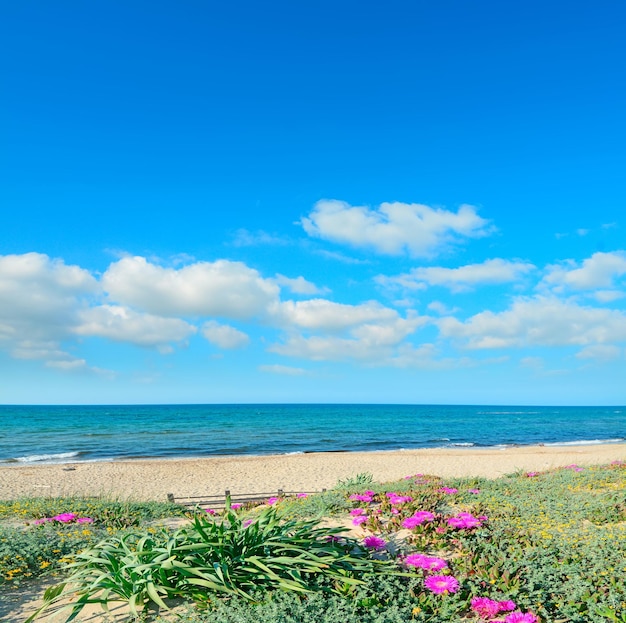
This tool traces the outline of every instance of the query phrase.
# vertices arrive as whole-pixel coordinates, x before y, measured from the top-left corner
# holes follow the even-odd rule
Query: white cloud
[[[595,344],[584,348],[576,354],[576,357],[580,359],[594,360],[604,362],[613,361],[623,356],[623,349],[617,346],[608,344]]]
[[[233,245],[239,247],[265,245],[278,245],[282,246],[292,244],[289,240],[283,237],[260,230],[255,232],[251,232],[247,229],[241,228],[235,234]]]
[[[321,249],[314,252],[317,254],[328,259],[335,260],[343,263],[357,265],[364,265],[372,263],[369,260],[354,258],[341,253]]]
[[[599,290],[593,293],[593,295],[596,300],[602,303],[607,303],[615,301],[624,298],[626,295],[626,291],[612,290]]]
[[[499,284],[518,281],[526,274],[535,269],[533,264],[517,261],[511,261],[497,258],[487,260],[480,264],[473,264],[461,266],[457,268],[431,267],[422,267],[413,269],[408,273],[393,277],[381,276],[376,277],[377,282],[385,286],[399,286],[409,289],[423,289],[428,286],[441,286],[457,292],[479,285],[486,285]]]
[[[272,365],[261,365],[258,369],[262,372],[274,374],[284,375],[291,376],[301,376],[307,374],[306,370],[302,368],[281,365],[279,364],[274,364]]]
[[[73,358],[70,354],[60,348],[58,341],[49,341],[21,340],[15,344],[15,346],[11,351],[11,356],[16,359],[37,360],[43,359],[54,360],[65,360]]]
[[[622,251],[614,252],[598,252],[583,261],[581,266],[573,260],[568,260],[559,264],[549,265],[546,269],[547,273],[540,285],[550,287],[559,292],[567,288],[575,290],[609,289],[614,287],[616,279],[626,274],[626,253]]]
[[[0,346],[6,349],[14,359],[43,360],[53,367],[77,366],[76,359],[61,347],[61,342],[72,337],[72,329],[78,319],[78,311],[87,306],[90,299],[99,292],[99,285],[96,279],[86,270],[74,265],[67,265],[62,260],[52,259],[45,254],[28,253],[20,255],[0,256]]]
[[[325,360],[345,360],[376,361],[381,362],[390,358],[394,355],[397,346],[409,335],[429,320],[425,317],[413,316],[405,319],[398,317],[391,321],[375,323],[365,323],[351,329],[346,337],[333,335],[327,336],[315,335],[308,337],[298,334],[290,334],[284,342],[270,346],[269,351],[285,356],[295,357],[318,361]]]
[[[301,224],[307,233],[311,236],[357,247],[372,248],[379,253],[397,255],[407,252],[412,256],[430,257],[464,238],[473,238],[487,235],[490,231],[488,221],[478,216],[473,206],[463,205],[455,212],[419,204],[382,203],[377,210],[362,206],[353,206],[339,200],[323,200],[316,203],[311,213],[301,219]]]
[[[112,301],[143,310],[153,314],[165,316],[213,316],[237,319],[250,318],[264,312],[269,304],[278,299],[279,287],[270,280],[262,278],[258,272],[242,263],[223,260],[212,262],[199,262],[179,269],[165,268],[149,263],[144,257],[127,257],[112,264],[102,277],[102,284]]]
[[[300,276],[296,278],[289,278],[281,274],[277,274],[275,280],[279,286],[288,288],[292,292],[296,294],[306,295],[325,294],[330,291],[327,287],[320,288],[313,283],[306,280],[304,277]]]
[[[172,342],[181,342],[197,331],[195,327],[180,319],[166,318],[144,313],[140,313],[121,306],[104,305],[80,311],[80,323],[73,330],[76,335],[100,337],[120,342],[126,342],[145,347],[164,347]],[[161,352],[172,352],[170,347]]]
[[[82,359],[72,359],[74,360],[60,361],[47,361],[45,365],[48,367],[59,369],[65,371],[80,369],[86,369],[86,360]]]
[[[498,313],[487,311],[474,315],[464,322],[450,317],[436,321],[443,337],[464,340],[468,348],[479,349],[536,346],[584,346],[596,344],[605,344],[626,341],[626,314],[619,311],[582,306],[570,301],[565,301],[552,297],[540,297],[516,299],[508,310]]]
[[[394,322],[398,317],[398,313],[394,310],[383,306],[374,300],[358,305],[351,305],[332,302],[325,299],[312,299],[304,301],[285,301],[275,307],[273,311],[273,315],[276,322],[283,327],[293,325],[311,330],[319,330],[335,332],[369,322]]]
[[[231,349],[240,348],[246,346],[250,340],[247,334],[231,326],[219,324],[215,321],[208,321],[202,327],[202,334],[208,341],[217,346],[224,349]]]
[[[428,309],[440,315],[451,315],[460,310],[457,308],[450,308],[440,301],[433,301],[427,305],[427,309]]]
[[[0,339],[21,340],[59,340],[67,335],[69,326],[73,323],[76,311],[81,305],[84,298],[98,292],[98,284],[95,278],[87,271],[77,266],[67,265],[62,260],[53,260],[44,254],[28,253],[21,255],[12,255],[0,256]]]

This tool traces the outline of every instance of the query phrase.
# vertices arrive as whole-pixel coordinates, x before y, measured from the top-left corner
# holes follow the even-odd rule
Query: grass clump
[[[166,530],[150,536],[132,533],[107,539],[77,555],[75,562],[70,564],[68,581],[48,590],[46,598],[50,604],[69,596],[73,598],[72,615],[76,614],[88,603],[107,603],[113,600],[127,601],[134,616],[150,601],[166,609],[165,599],[186,598],[205,605],[220,597],[237,597],[251,602],[258,601],[263,594],[277,590],[306,594],[316,592],[344,594],[363,581],[362,577],[391,570],[388,561],[371,558],[368,550],[353,539],[340,536],[343,530],[339,528],[320,527],[317,522],[282,518],[275,507],[267,507],[256,514],[254,518],[245,520],[233,510],[227,510],[218,520],[206,514],[196,514],[190,525],[169,534]]]
[[[145,523],[169,517],[182,515],[186,509],[170,503],[120,501],[78,497],[74,498],[29,498],[0,502],[0,585],[15,585],[24,580],[55,572],[74,560],[78,553],[111,535],[144,525],[144,530],[153,531]],[[53,520],[56,516],[62,520]]]

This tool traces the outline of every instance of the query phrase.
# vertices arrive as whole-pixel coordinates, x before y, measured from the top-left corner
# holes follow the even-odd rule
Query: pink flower
[[[470,529],[478,527],[482,525],[481,519],[475,517],[469,513],[463,512],[453,517],[449,518],[447,522],[450,526],[459,529]]]
[[[400,514],[400,510],[397,508],[393,507],[391,510],[391,514],[395,515],[399,515]]]
[[[387,544],[385,540],[379,537],[373,535],[365,538],[363,544],[369,549],[380,550],[384,549]]]
[[[208,508],[204,510],[206,511],[205,512],[210,515],[215,515],[216,513],[217,512],[213,509]]]
[[[494,618],[500,611],[499,603],[486,597],[476,597],[471,599],[471,609],[478,614],[480,618],[489,619]]]
[[[537,617],[533,613],[529,612],[525,613],[519,612],[515,612],[510,614],[505,617],[505,623],[536,623]]]
[[[33,522],[35,526],[36,525],[40,525],[51,521],[53,520],[50,518],[45,517],[43,518],[37,519]]]
[[[468,493],[477,495],[481,493],[480,489],[470,489],[469,488]]]
[[[402,526],[408,529],[412,529],[426,522],[434,521],[435,515],[428,511],[416,511],[413,516],[407,518],[402,522]]]
[[[498,602],[500,611],[502,612],[515,610],[517,606],[515,602],[511,600],[506,600]]]
[[[93,523],[94,521],[94,519],[89,517],[80,517],[76,519],[76,522],[79,524],[84,524]]]
[[[350,511],[350,515],[355,516],[359,516],[365,514],[367,514],[366,513],[365,509],[361,508],[355,508]]]
[[[410,516],[412,517],[405,518],[402,522],[402,527],[408,529],[413,529],[420,525],[421,525],[422,521],[418,520],[420,519],[414,516]]]
[[[269,499],[268,497],[267,504],[269,505],[273,505],[279,501],[279,498],[277,497],[270,497]]]
[[[57,521],[63,523],[70,523],[74,521],[77,517],[78,516],[74,513],[63,513],[55,516],[51,518],[52,520]]]
[[[240,509],[243,505],[242,503],[234,503],[232,504],[231,505],[231,509],[236,510]]]
[[[369,518],[365,515],[355,517],[352,521],[353,525],[357,526],[367,522]]]
[[[454,494],[458,493],[458,488],[442,487],[437,491],[447,494]]]
[[[242,525],[243,525],[244,528],[246,528],[253,523],[253,521],[252,519],[248,519],[244,521]]]
[[[301,499],[309,497],[307,493],[299,493],[295,496],[298,498],[302,498]]]
[[[354,494],[350,496],[349,497],[350,500],[360,501],[370,503],[368,502],[372,502],[373,498],[372,496],[366,493],[367,494]]]
[[[429,571],[440,571],[448,566],[445,560],[437,557],[433,557],[422,554],[413,554],[406,557],[404,560],[405,565],[423,569]]]
[[[412,498],[409,496],[402,496],[396,493],[391,492],[386,494],[390,501],[393,505],[406,503],[412,501]]]
[[[457,579],[452,576],[442,575],[430,576],[425,579],[424,586],[433,593],[435,594],[456,593],[459,589],[459,583]]]
[[[533,471],[531,471],[526,473],[526,477],[530,478],[535,477],[539,475],[539,472]]]

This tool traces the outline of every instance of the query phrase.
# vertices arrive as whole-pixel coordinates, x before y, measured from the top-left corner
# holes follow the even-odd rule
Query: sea
[[[54,406],[0,406],[0,465],[13,465],[144,459],[153,458],[164,459],[224,456],[397,450],[423,448],[499,448],[540,444],[556,446],[617,443],[626,441],[626,407],[566,407],[446,405],[286,404]]]

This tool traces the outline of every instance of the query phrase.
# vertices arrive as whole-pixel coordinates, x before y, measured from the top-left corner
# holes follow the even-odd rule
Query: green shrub
[[[87,525],[55,525],[48,524],[28,529],[9,527],[0,528],[0,585],[11,584],[57,570],[72,559],[80,551],[102,539],[106,531]]]
[[[69,565],[70,574],[67,581],[49,590],[45,599],[51,603],[67,596],[75,596],[74,615],[87,603],[105,603],[115,600],[127,601],[133,614],[150,602],[166,608],[163,599],[182,598],[201,603],[212,602],[216,597],[235,596],[251,601],[259,600],[259,593],[276,590],[304,593],[319,591],[341,594],[349,592],[350,588],[363,582],[363,578],[376,572],[392,572],[394,568],[390,562],[370,558],[369,552],[354,540],[338,536],[344,531],[339,528],[318,527],[318,522],[281,518],[275,507],[266,507],[252,519],[245,520],[233,511],[226,511],[221,518],[215,519],[205,514],[197,514],[190,525],[170,534],[164,531],[150,536],[129,533],[122,536],[110,538],[77,555],[75,562]]]

